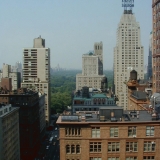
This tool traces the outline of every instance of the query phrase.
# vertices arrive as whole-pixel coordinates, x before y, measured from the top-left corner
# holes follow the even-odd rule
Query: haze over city
[[[51,0],[43,1],[41,0],[37,1],[26,0],[28,1],[17,0],[12,1],[1,1],[0,12],[1,17],[0,20],[1,25],[0,34],[0,39],[1,43],[0,52],[1,56],[0,63],[7,63],[13,65],[17,61],[22,61],[22,50],[26,47],[33,47],[33,38],[40,36],[46,40],[46,47],[51,48],[51,66],[54,67],[58,64],[63,68],[69,68],[82,69],[82,55],[93,49],[94,42],[103,41],[104,69],[112,69],[113,65],[113,49],[116,44],[116,33],[117,27],[123,12],[122,4],[121,0],[93,0],[89,1],[83,0],[59,0],[61,1]],[[152,13],[151,0],[135,0],[135,6],[133,9],[137,20],[140,24],[141,30],[141,40],[144,47],[144,64],[147,64],[147,60],[149,44],[149,35],[152,30]]]

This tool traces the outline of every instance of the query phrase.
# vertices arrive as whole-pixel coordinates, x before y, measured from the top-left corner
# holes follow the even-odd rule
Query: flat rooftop
[[[123,111],[122,119],[114,117],[114,121],[110,120],[112,119],[107,119],[103,121],[101,119],[100,121],[100,116],[101,116],[98,111],[96,114],[96,112],[90,113],[92,112],[84,112],[82,111],[77,114],[68,116],[63,115],[58,117],[57,124],[68,124],[69,121],[69,124],[82,123],[80,124],[95,123],[138,123],[158,122],[159,124],[160,120],[160,116],[158,113],[156,119],[155,117],[153,118],[152,114],[145,110],[139,110],[141,111],[135,110],[137,111]],[[117,109],[119,109],[119,107],[114,108]]]

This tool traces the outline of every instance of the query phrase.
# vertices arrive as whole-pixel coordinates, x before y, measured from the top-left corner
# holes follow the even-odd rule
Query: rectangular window
[[[108,157],[108,160],[120,160],[120,158],[118,157]]]
[[[98,157],[90,157],[90,160],[102,160],[102,158]]]
[[[155,160],[155,157],[153,156],[143,156],[143,160]]]
[[[90,142],[90,152],[101,152],[101,142]]]
[[[146,126],[146,136],[154,136],[154,126]]]
[[[126,160],[137,160],[137,157],[126,157]]]
[[[92,138],[100,138],[100,127],[95,127],[93,128],[92,129]]]
[[[110,137],[118,137],[118,127],[111,127],[110,130]]]
[[[129,152],[137,152],[138,148],[138,143],[136,142],[126,142],[126,151]]]
[[[154,141],[150,142],[152,141],[145,141],[144,144],[144,152],[154,152],[155,150],[155,145],[156,145]]]
[[[128,127],[128,136],[131,137],[136,137],[136,126],[132,126]]]
[[[120,148],[120,143],[118,142],[108,142],[108,152],[119,152]]]

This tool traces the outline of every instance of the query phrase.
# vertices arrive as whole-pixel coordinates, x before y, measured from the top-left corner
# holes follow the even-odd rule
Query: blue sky
[[[46,40],[46,47],[51,48],[51,66],[54,67],[59,64],[62,68],[68,68],[81,69],[82,63],[82,55],[93,49],[94,42],[103,42],[104,50],[103,52],[104,56],[104,69],[112,69],[113,65],[113,49],[116,44],[116,32],[119,21],[123,12],[122,4],[121,0],[7,0],[3,1],[1,0],[0,3],[0,69],[3,63],[14,65],[18,61],[22,61],[22,49],[25,47],[33,47],[33,39],[39,36],[39,35]],[[152,13],[151,0],[135,0],[135,6],[133,9],[137,20],[140,24],[141,30],[141,40],[143,47],[144,45],[145,65],[147,63],[149,40],[149,35],[152,29]]]

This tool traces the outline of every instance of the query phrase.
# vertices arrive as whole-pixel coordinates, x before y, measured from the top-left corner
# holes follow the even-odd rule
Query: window
[[[76,136],[74,137],[79,136],[81,135],[81,129],[79,128],[65,128],[65,135],[68,136]]]
[[[70,145],[66,145],[66,153],[69,154],[70,152]]]
[[[101,152],[101,142],[90,142],[90,152]]]
[[[138,148],[137,150],[138,146],[138,143],[136,142],[126,142],[126,151],[129,152],[137,152]]]
[[[128,127],[128,136],[131,137],[135,137],[136,135],[136,127],[135,126],[132,126]]]
[[[154,136],[154,126],[146,126],[146,136]]]
[[[108,157],[108,160],[120,160],[119,157]]]
[[[80,145],[66,145],[66,154],[79,154],[80,152]]]
[[[102,158],[98,157],[90,157],[90,160],[102,160]]]
[[[93,128],[92,129],[92,138],[100,138],[100,127],[95,127]]]
[[[137,157],[126,157],[126,160],[137,160]]]
[[[108,152],[119,152],[120,148],[120,143],[118,142],[108,142]]]
[[[150,142],[152,141],[147,141],[145,142],[144,143],[144,152],[154,152],[155,150],[155,142],[154,141]]]
[[[154,156],[145,156],[144,155],[143,160],[155,160]]]
[[[118,127],[111,127],[110,130],[110,137],[118,137]]]

